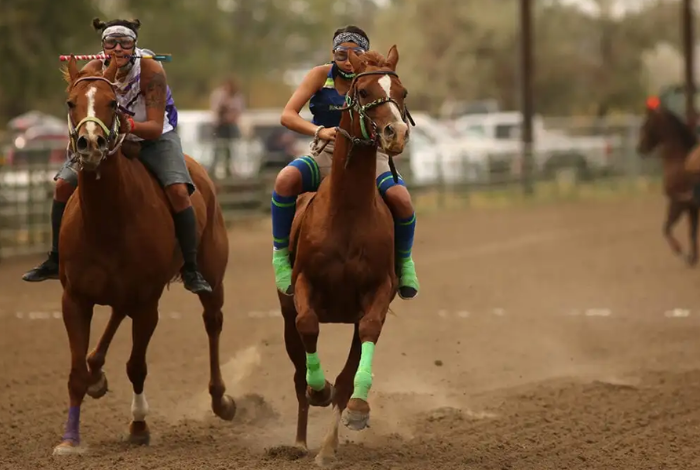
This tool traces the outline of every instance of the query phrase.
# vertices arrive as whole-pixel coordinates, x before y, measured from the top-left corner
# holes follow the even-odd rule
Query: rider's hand
[[[131,131],[131,126],[130,119],[129,121],[130,116],[120,111],[117,112],[120,124],[119,133],[122,134],[129,134]]]
[[[321,130],[318,134],[319,139],[329,141],[334,141],[336,136],[336,128],[334,127],[332,128],[325,128]]]

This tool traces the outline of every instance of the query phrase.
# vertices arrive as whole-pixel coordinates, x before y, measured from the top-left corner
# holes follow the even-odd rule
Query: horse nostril
[[[104,151],[107,147],[107,140],[101,135],[100,134],[97,138],[97,145],[99,149],[99,150]]]
[[[88,150],[88,139],[84,136],[80,136],[77,141],[76,145],[78,152],[84,152]]]
[[[395,131],[392,125],[387,125],[384,129],[384,135],[386,138],[390,138],[394,136],[395,135]]]

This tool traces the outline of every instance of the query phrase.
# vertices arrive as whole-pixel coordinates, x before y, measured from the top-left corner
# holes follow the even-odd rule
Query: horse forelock
[[[370,50],[359,57],[367,66],[379,67],[380,68],[384,67],[388,67],[389,65],[385,57],[380,53],[376,51]]]
[[[102,72],[90,73],[90,70],[81,70],[75,78],[75,80],[71,79],[69,69],[67,64],[60,69],[63,78],[67,85],[66,89],[66,93],[70,92],[71,89],[74,82],[80,78],[91,76],[96,76],[101,77],[103,76]]]

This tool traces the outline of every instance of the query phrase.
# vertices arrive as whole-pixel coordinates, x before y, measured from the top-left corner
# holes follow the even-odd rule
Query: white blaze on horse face
[[[95,86],[91,86],[86,93],[87,101],[88,99],[87,110],[87,116],[91,118],[96,117],[95,110],[95,97],[97,90]],[[86,124],[86,128],[88,135],[89,141],[95,142],[97,137],[96,133],[97,126],[95,122],[89,121]]]
[[[390,75],[385,75],[377,81],[385,92],[387,97],[391,98],[391,91],[392,81]],[[389,101],[388,105],[391,109],[393,114],[397,121],[403,122],[400,110],[398,108],[395,103]]]

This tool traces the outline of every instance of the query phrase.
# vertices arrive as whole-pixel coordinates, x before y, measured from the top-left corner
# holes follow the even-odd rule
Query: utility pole
[[[520,0],[520,32],[521,36],[520,85],[522,122],[521,143],[521,175],[524,193],[531,196],[534,192],[533,177],[534,168],[533,147],[533,127],[532,123],[534,111],[532,80],[533,76],[532,25],[532,0]]]

